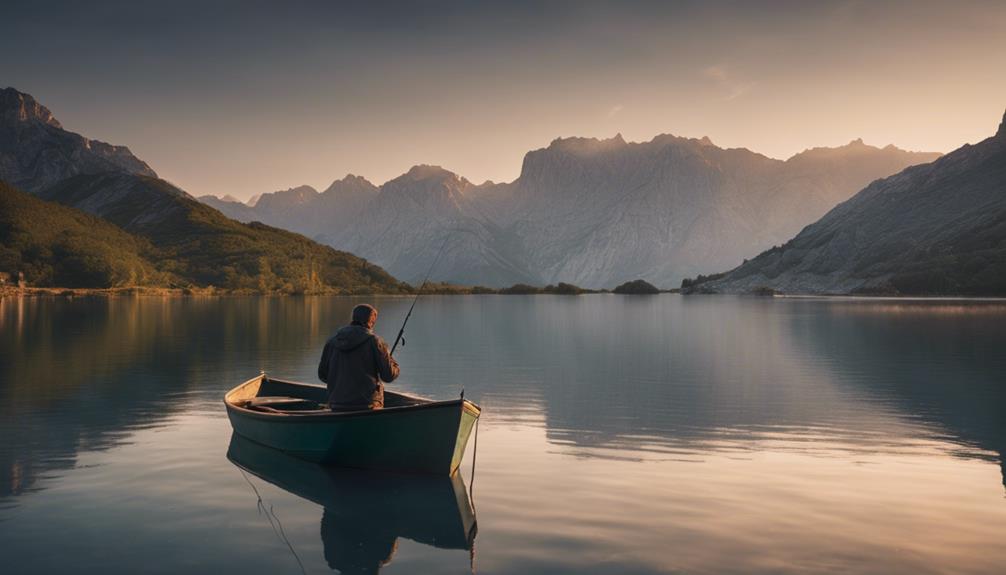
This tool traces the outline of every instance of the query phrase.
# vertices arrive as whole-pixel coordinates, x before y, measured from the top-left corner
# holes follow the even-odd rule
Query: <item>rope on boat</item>
[[[479,418],[475,422],[475,435],[473,445],[472,465],[470,483],[470,500],[474,519],[477,531],[477,515],[475,503],[474,486],[478,436]],[[473,575],[476,572],[475,563],[475,541],[473,537],[471,542],[470,555],[470,570]],[[463,397],[463,389],[462,391],[462,399]]]
[[[273,531],[276,535],[287,547],[293,555],[302,573],[306,575],[307,571],[299,556],[286,535],[281,522],[270,504],[267,510],[266,505],[260,493],[248,477],[244,470],[239,467],[242,476],[252,489],[257,499],[257,508],[260,514],[265,514]]]
[[[475,510],[474,493],[475,467],[476,467],[477,449],[478,437],[479,419],[476,419],[475,424],[475,430],[473,446],[472,465],[470,481],[470,492],[473,511]]]

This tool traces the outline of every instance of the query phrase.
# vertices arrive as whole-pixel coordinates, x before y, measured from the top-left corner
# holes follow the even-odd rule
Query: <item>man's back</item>
[[[329,407],[339,411],[376,409],[383,407],[383,382],[392,382],[399,374],[398,365],[390,355],[384,341],[365,326],[355,323],[342,328],[326,343],[318,369],[318,377],[327,384]]]

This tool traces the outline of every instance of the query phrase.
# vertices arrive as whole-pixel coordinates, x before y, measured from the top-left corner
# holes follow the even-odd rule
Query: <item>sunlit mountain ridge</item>
[[[407,281],[421,280],[444,242],[448,245],[433,274],[437,280],[502,287],[519,282],[541,285],[565,281],[592,288],[611,288],[629,279],[642,278],[662,287],[676,287],[684,277],[731,267],[769,247],[782,242],[875,179],[936,159],[940,154],[903,151],[891,145],[880,149],[857,140],[838,148],[813,148],[782,162],[745,149],[722,149],[708,140],[662,135],[644,143],[629,143],[619,135],[612,138],[558,138],[547,147],[526,153],[520,176],[514,182],[475,184],[447,169],[421,165],[380,186],[352,176],[357,193],[349,197],[342,179],[321,194],[292,196],[288,191],[262,195],[254,206],[207,197],[200,198],[237,220],[262,222],[290,229],[367,258]]]

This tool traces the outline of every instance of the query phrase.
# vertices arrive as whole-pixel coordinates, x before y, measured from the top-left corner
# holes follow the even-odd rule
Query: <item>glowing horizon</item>
[[[4,84],[33,95],[71,131],[129,148],[165,178],[193,194],[231,195],[244,201],[254,195],[308,184],[320,190],[351,172],[379,185],[418,164],[438,164],[472,181],[511,181],[518,176],[523,155],[560,137],[611,137],[620,132],[627,141],[647,141],[660,134],[710,139],[721,148],[745,148],[781,160],[813,147],[836,147],[858,139],[875,146],[944,153],[994,134],[1006,105],[1006,77],[998,71],[1006,56],[1006,5],[987,3],[888,2],[882,5],[849,1],[811,3],[776,1],[732,5],[696,2],[613,4],[594,3],[439,3],[430,7],[388,4],[350,7],[306,2],[280,16],[266,7],[224,2],[209,6],[184,2],[156,7],[111,2],[97,7],[52,1],[47,7],[12,8],[0,27]]]

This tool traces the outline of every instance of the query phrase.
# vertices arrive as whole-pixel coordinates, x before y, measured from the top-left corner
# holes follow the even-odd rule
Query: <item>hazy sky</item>
[[[1006,2],[927,1],[661,2],[444,2],[378,3],[206,1],[5,2],[0,21],[0,82],[35,95],[68,129],[128,147],[164,177],[196,195],[230,193],[240,198],[306,183],[322,189],[335,179],[354,172],[380,184],[418,163],[440,164],[474,181],[514,179],[525,153],[561,136],[611,136],[620,131],[627,140],[647,140],[660,133],[710,138],[720,146],[746,147],[781,159],[808,147],[843,144],[860,136],[868,143],[943,152],[993,134],[1006,106]]]

